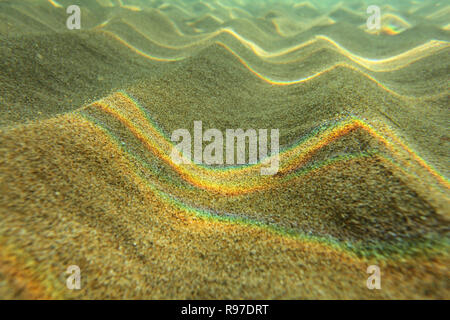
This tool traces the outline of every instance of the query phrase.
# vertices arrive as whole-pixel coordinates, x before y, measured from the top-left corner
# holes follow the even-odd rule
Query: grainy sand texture
[[[338,1],[155,0],[139,1],[99,0],[0,0],[0,299],[450,299],[449,244],[450,194],[449,189],[449,135],[450,5],[448,1]],[[172,132],[183,127],[193,133],[195,121],[202,121],[203,129],[279,129],[279,167],[276,175],[260,175],[263,163],[236,165],[179,164],[172,160]],[[81,10],[81,29],[68,30],[66,7],[77,4]],[[380,29],[368,30],[366,8],[373,3],[381,8]],[[67,269],[74,264],[81,270],[81,289],[71,291],[67,286]],[[381,272],[381,290],[367,288],[368,266],[377,265]]]

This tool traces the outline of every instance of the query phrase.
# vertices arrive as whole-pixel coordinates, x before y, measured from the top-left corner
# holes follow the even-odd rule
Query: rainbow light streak
[[[48,0],[49,3],[56,8],[63,8],[63,6],[56,1],[54,0]]]

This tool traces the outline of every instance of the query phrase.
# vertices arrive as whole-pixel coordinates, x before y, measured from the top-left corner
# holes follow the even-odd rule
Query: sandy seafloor
[[[366,25],[368,4],[363,1],[259,1],[213,0],[193,1],[38,0],[0,1],[0,299],[449,299],[449,266],[449,68],[450,64],[449,1],[369,1],[381,8],[381,28],[370,31]],[[203,129],[280,129],[280,168],[275,176],[260,175],[261,164],[226,167],[174,163],[171,159],[171,132],[182,127],[193,131],[194,121],[202,121]],[[81,30],[67,30],[65,9],[74,4],[81,6]],[[68,290],[66,269],[73,264],[81,269],[81,290]],[[369,290],[366,285],[369,265],[378,265],[381,271],[381,290]]]

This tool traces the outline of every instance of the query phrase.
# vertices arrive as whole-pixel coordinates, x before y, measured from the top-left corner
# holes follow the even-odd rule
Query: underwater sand
[[[446,299],[450,298],[449,245],[449,96],[450,36],[448,24],[449,3],[434,1],[382,4],[382,29],[370,34],[365,27],[367,4],[360,0],[339,3],[276,1],[43,1],[0,1],[0,299]],[[260,176],[260,164],[224,168],[199,165],[177,165],[170,160],[172,131],[183,127],[192,132],[194,121],[203,121],[203,129],[276,128],[280,130],[280,168],[276,176]],[[82,29],[69,31],[65,26],[65,6],[78,3],[82,10]],[[67,267],[74,264],[81,268],[81,291],[66,288]],[[367,289],[367,266],[378,265],[381,270],[381,290]]]

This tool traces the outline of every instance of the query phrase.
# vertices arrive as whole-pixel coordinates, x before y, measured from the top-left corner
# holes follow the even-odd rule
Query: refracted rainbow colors
[[[228,195],[235,195],[248,193],[273,187],[280,183],[280,177],[285,177],[306,165],[314,154],[331,143],[355,130],[362,130],[370,135],[384,147],[392,153],[398,168],[407,174],[414,175],[423,170],[427,171],[436,183],[446,188],[450,187],[447,179],[440,174],[429,164],[397,137],[394,132],[385,126],[378,128],[362,120],[352,116],[346,119],[337,120],[331,125],[316,131],[307,138],[302,140],[297,144],[283,150],[280,154],[280,168],[276,176],[260,176],[260,169],[262,164],[217,168],[192,163],[186,164],[175,164],[170,157],[171,151],[174,145],[158,126],[151,120],[143,107],[134,99],[124,92],[118,92],[107,98],[93,103],[89,108],[97,108],[115,118],[131,132],[143,145],[148,151],[152,153],[173,169],[184,180],[193,186],[206,190]]]

